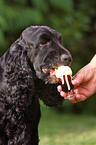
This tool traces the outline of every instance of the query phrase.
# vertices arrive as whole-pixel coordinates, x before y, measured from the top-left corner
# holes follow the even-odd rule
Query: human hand
[[[76,97],[69,98],[69,99],[72,103],[76,103],[78,101],[83,101],[85,100],[96,92],[96,55],[95,55],[89,64],[84,67],[77,72],[77,74],[73,77],[74,79],[73,78],[72,83],[74,86],[74,91],[76,95]],[[57,86],[59,87],[57,88],[60,93],[61,96],[64,97],[67,95],[66,93],[62,91],[62,87],[61,86]]]

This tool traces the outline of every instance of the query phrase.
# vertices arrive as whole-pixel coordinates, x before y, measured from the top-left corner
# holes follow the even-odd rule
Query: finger
[[[75,85],[79,85],[83,80],[85,75],[84,71],[85,72],[84,70],[86,70],[82,68],[82,69],[77,72],[72,78],[72,84]]]
[[[85,88],[83,87],[85,86],[80,86],[82,87],[76,87],[78,88],[74,89],[75,94],[77,94],[76,96],[80,97],[78,95],[79,94],[80,94],[87,97],[87,99],[90,95],[90,92]]]
[[[72,103],[77,103],[76,97],[72,97],[72,98],[67,99]]]
[[[73,81],[72,79],[72,84],[74,85],[78,85],[82,82],[83,78],[83,75],[81,74],[77,74],[77,75]]]
[[[66,97],[67,95],[68,94],[63,91],[61,91],[60,94],[62,97]]]
[[[80,84],[80,81],[76,79],[74,79],[73,81],[72,79],[72,84],[75,86]]]
[[[61,92],[62,90],[62,88],[60,84],[57,88],[58,92]]]
[[[79,101],[83,101],[87,99],[87,97],[85,95],[81,94],[77,94],[76,96],[76,100]]]

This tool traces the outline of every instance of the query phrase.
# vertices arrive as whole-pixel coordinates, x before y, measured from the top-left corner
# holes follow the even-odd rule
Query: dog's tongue
[[[51,77],[52,75],[56,75],[55,71],[53,70],[55,69],[50,69],[49,68]]]

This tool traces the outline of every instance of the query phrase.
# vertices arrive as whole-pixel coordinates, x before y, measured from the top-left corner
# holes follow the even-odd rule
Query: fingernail
[[[72,80],[72,84],[74,85],[79,83],[79,81],[77,80]]]
[[[62,91],[61,90],[60,95],[63,97],[67,96],[66,95],[66,93]]]
[[[61,92],[62,90],[61,86],[59,85],[57,88],[58,92]]]

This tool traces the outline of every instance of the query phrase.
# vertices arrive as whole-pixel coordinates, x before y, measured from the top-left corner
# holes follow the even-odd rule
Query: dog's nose
[[[70,65],[72,61],[72,56],[71,55],[63,54],[61,56],[61,62],[65,64],[63,65]]]

